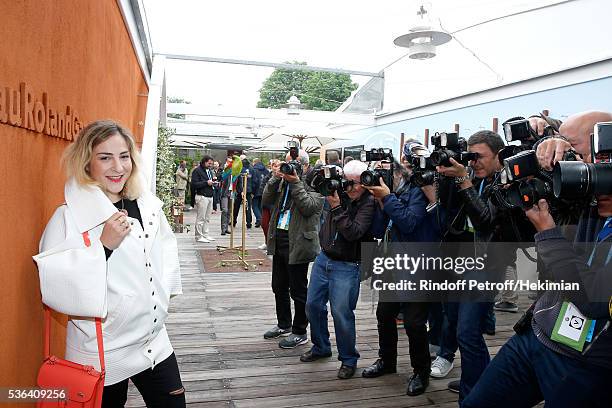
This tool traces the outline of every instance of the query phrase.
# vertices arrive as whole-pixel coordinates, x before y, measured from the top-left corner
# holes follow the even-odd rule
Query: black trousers
[[[184,392],[174,395],[169,393],[183,389],[177,362],[175,354],[174,353],[153,369],[148,369],[130,378],[141,394],[147,407],[152,408],[184,408],[186,405]],[[124,407],[127,400],[128,383],[128,379],[118,383],[104,387],[102,402],[102,408],[111,408]]]
[[[422,302],[410,302],[406,303],[390,302],[379,302],[376,311],[379,340],[379,357],[387,364],[391,366],[396,364],[397,360],[397,352],[398,332],[396,324],[396,317],[400,311],[403,313],[404,327],[409,340],[409,353],[412,367],[415,373],[429,376],[431,363],[430,359],[428,337],[426,323],[428,318],[429,308],[429,304]]]
[[[308,281],[307,279],[308,263],[289,265],[289,251],[288,240],[284,239],[278,240],[277,238],[272,268],[272,287],[275,297],[277,319],[279,328],[286,329],[291,328],[292,333],[299,335],[303,335],[307,333],[308,322],[305,311]],[[291,302],[291,298],[294,303],[295,314],[292,322]]]
[[[252,197],[253,197],[252,193],[247,193],[246,225],[249,229],[252,225]],[[234,202],[233,224],[234,226],[237,224],[238,216],[239,211],[242,204],[242,198],[241,194],[237,194],[236,198]]]

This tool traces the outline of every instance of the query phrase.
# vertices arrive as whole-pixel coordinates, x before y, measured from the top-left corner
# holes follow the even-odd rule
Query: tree
[[[350,75],[325,72],[313,72],[305,85],[305,93],[300,100],[312,110],[335,111],[351,94],[355,90],[359,86],[351,81]]]
[[[305,85],[312,72],[299,70],[275,69],[271,75],[265,80],[260,92],[260,99],[256,106],[259,108],[271,108],[278,109],[282,107],[293,94],[303,94]],[[306,62],[294,62],[290,64],[299,65],[306,65]]]
[[[338,108],[350,95],[357,88],[357,84],[351,81],[350,75],[334,73],[281,69],[277,69],[265,80],[260,92],[260,99],[257,105],[258,108],[281,108],[294,93],[308,109],[332,111]],[[292,62],[296,65],[306,65],[306,62]]]
[[[160,126],[158,130],[157,156],[156,167],[156,195],[163,203],[163,210],[170,224],[174,225],[171,208],[175,200],[174,192],[175,182],[175,173],[176,169],[174,163],[174,153],[170,145],[170,136],[175,133],[173,129]]]
[[[178,103],[191,104],[191,101],[186,100],[180,97],[175,97],[169,96],[171,97],[167,97],[167,102],[170,103]],[[166,115],[171,118],[184,120],[185,118],[185,114],[175,114],[171,113]]]

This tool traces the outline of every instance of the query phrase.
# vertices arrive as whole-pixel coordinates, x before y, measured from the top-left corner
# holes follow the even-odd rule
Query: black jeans
[[[130,378],[141,394],[147,407],[152,408],[183,408],[186,406],[185,401],[185,396],[176,358],[174,353],[152,369],[148,369],[135,375]],[[111,408],[124,407],[127,400],[128,383],[128,379],[118,383],[104,387],[102,403],[102,408]],[[174,395],[170,393],[183,389],[182,393]]]
[[[291,328],[292,333],[298,335],[303,335],[307,333],[306,329],[308,325],[305,309],[308,282],[307,277],[308,267],[308,263],[289,265],[289,248],[287,239],[278,240],[278,232],[275,251],[273,258],[272,273],[272,289],[275,295],[276,310],[278,326],[283,329],[287,329]],[[292,323],[291,302],[291,298],[294,303],[295,314]]]
[[[409,341],[409,352],[411,364],[415,373],[422,375],[429,375],[430,371],[430,361],[428,337],[426,323],[428,318],[429,308],[429,304],[422,302],[398,303],[400,302],[379,302],[376,311],[378,325],[379,343],[379,356],[384,362],[390,366],[396,365],[397,359],[397,352],[398,332],[396,324],[396,317],[401,310],[403,314],[404,325]]]

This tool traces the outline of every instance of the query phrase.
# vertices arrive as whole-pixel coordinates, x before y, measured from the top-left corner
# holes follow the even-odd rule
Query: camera
[[[515,117],[508,120],[502,124],[503,129],[506,142],[519,142],[519,144],[508,145],[499,151],[498,154],[499,162],[503,164],[504,160],[526,150],[531,150],[538,139],[545,137],[554,135],[555,129],[549,125],[545,127],[542,136],[540,136],[532,129],[528,119],[521,117]],[[568,160],[572,160],[571,155],[572,153],[568,153]]]
[[[553,194],[553,189],[549,177],[541,171],[535,151],[531,150],[527,150],[516,154],[503,160],[503,169],[501,175],[501,183],[497,183],[492,190],[497,200],[497,205],[503,208],[516,208],[529,209],[542,198],[552,198]]]
[[[361,173],[360,178],[360,183],[365,186],[376,186],[380,185],[380,180],[381,176],[386,185],[391,189],[393,188],[393,156],[392,149],[378,148],[374,148],[369,151],[362,150],[360,156],[360,160],[364,162],[381,162],[391,164],[389,169],[380,168],[376,169],[369,169]]]
[[[353,182],[342,178],[343,175],[340,167],[333,165],[326,165],[313,169],[309,185],[320,194],[324,196],[332,196],[336,191],[339,195],[345,190],[347,186],[353,184]]]
[[[473,153],[467,152],[467,141],[463,138],[459,137],[457,132],[452,132],[450,133],[442,132],[432,136],[431,141],[434,146],[434,150],[430,156],[431,163],[435,166],[452,167],[450,160],[452,158],[463,165],[467,165],[469,161],[478,159],[478,153]]]
[[[436,175],[436,167],[429,156],[420,155],[413,152],[411,155],[406,157],[406,158],[412,169],[412,174],[410,180],[411,183],[419,187],[430,185],[434,183]]]
[[[381,161],[393,162],[393,158],[392,149],[380,148],[372,148],[370,151],[362,150],[360,154],[360,161],[364,162]]]
[[[297,160],[299,156],[299,143],[295,141],[288,141],[287,144],[288,152],[292,160],[288,162],[282,163],[280,166],[280,172],[287,175],[291,175],[295,173],[301,178],[302,172],[302,166],[301,161]]]
[[[612,194],[612,122],[599,122],[594,127],[594,132],[591,136],[591,153],[595,163],[586,163],[574,161],[559,161],[555,166],[553,173],[553,184],[555,197],[562,198],[578,198],[583,196]]]

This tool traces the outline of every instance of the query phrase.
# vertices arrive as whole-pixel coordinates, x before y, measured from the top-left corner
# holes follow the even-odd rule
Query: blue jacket
[[[252,191],[255,196],[262,196],[265,185],[265,183],[262,183],[263,179],[267,176],[269,172],[261,161],[252,166],[253,177],[252,178]]]
[[[420,188],[408,184],[398,192],[390,194],[383,199],[383,208],[377,205],[372,226],[372,233],[375,238],[383,238],[386,230],[391,222],[390,242],[438,242],[441,234],[434,232],[434,226],[429,224],[432,220],[426,215],[426,209],[428,202]]]

